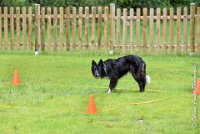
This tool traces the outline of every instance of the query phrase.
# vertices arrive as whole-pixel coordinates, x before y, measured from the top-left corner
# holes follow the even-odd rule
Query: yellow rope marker
[[[26,110],[30,109],[34,109],[32,108],[20,107],[11,106],[7,105],[0,105],[0,108],[7,108],[20,109],[28,109]]]
[[[165,98],[167,99],[153,100],[152,100],[144,102],[128,103],[130,104],[128,104],[123,106],[119,106],[124,108],[124,106],[137,105],[147,104],[151,103],[158,102],[171,99],[175,99],[173,98]],[[116,106],[115,108],[111,108],[106,110],[102,110],[99,112],[106,112],[111,111],[116,109]]]

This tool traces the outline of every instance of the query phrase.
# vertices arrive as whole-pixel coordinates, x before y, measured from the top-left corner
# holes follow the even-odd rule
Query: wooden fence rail
[[[110,7],[92,7],[90,10],[88,7],[70,8],[57,7],[51,8],[40,8],[38,4],[35,7],[35,13],[33,13],[33,8],[31,7],[16,8],[0,7],[0,51],[14,50],[55,51],[63,51],[92,50],[107,51],[119,53],[138,53],[138,52],[154,54],[154,53],[161,54],[172,53],[170,54],[193,53],[195,52],[200,53],[200,7],[196,7],[194,3],[190,4],[190,11],[187,7],[174,9],[173,7],[169,9],[165,8],[149,9],[145,8],[141,9],[139,8],[135,9],[115,9],[115,5],[111,3]]]

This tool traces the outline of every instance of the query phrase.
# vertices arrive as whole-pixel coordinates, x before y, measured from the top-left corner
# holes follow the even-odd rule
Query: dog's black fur
[[[110,80],[109,90],[112,92],[112,91],[116,86],[119,79],[123,76],[129,72],[131,73],[133,77],[137,82],[139,86],[139,90],[140,92],[144,92],[146,83],[146,64],[141,57],[140,57],[133,55],[126,55],[128,56],[121,57],[117,59],[108,59],[105,61],[104,62],[101,58],[98,64],[93,60],[92,63],[92,68],[91,66],[92,73],[95,78],[101,78],[108,77]]]

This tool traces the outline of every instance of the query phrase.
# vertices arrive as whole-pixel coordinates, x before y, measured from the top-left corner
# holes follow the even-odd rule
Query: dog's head
[[[92,63],[92,65],[91,69],[92,73],[95,78],[101,78],[105,77],[106,73],[105,75],[105,66],[101,58],[98,64],[93,60]]]

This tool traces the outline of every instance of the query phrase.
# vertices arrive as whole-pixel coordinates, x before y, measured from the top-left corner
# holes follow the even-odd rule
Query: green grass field
[[[95,60],[120,57],[117,55],[110,55],[103,53],[79,52],[72,52],[64,54],[43,54],[35,57],[32,53],[26,52],[18,52],[16,53],[4,53],[0,55],[0,134],[11,134],[15,133],[20,134],[42,134],[53,133],[60,134],[64,133],[75,134],[89,134],[100,133],[104,134],[108,133],[119,134],[125,133],[144,134],[167,134],[171,133],[180,134],[190,134],[199,133],[200,129],[193,129],[193,114],[194,109],[192,89],[193,77],[193,63],[200,65],[200,57],[196,56],[192,57],[188,56],[142,56],[147,64],[147,71],[153,80],[146,88],[146,92],[142,93],[138,93],[138,87],[130,74],[124,77],[120,80],[116,89],[111,95],[106,93],[109,82],[107,79],[97,80],[91,75],[91,60]],[[86,114],[87,107],[90,95],[94,96],[98,114],[94,115],[90,115]],[[18,69],[21,84],[14,87],[11,83],[15,69]]]

